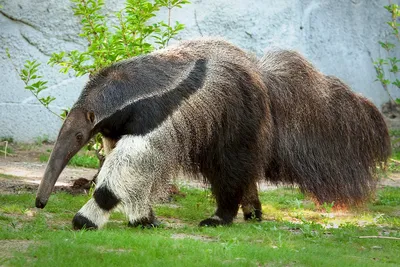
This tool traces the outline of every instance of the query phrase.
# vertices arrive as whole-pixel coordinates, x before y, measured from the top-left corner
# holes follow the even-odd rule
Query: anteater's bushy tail
[[[306,193],[310,193],[321,203],[328,202],[343,205],[356,205],[368,199],[376,188],[376,166],[384,164],[387,160],[391,152],[390,140],[387,127],[379,110],[369,101],[365,98],[352,92],[350,88],[337,78],[324,75],[315,69],[309,62],[296,52],[280,50],[268,52],[259,63],[260,67],[264,73],[264,80],[270,94],[272,113],[275,126],[274,161],[266,167],[266,176],[268,180],[278,183],[289,183],[298,184],[301,190]]]

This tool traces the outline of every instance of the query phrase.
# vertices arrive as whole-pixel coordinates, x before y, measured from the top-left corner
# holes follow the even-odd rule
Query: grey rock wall
[[[389,29],[385,22],[389,17],[383,6],[387,4],[386,0],[237,0],[192,0],[192,4],[183,7],[172,12],[172,18],[186,24],[186,28],[179,36],[180,40],[202,36],[221,36],[241,47],[260,56],[266,48],[279,47],[292,49],[300,51],[324,73],[337,76],[350,85],[354,90],[368,97],[379,107],[389,99],[378,82],[374,82],[375,72],[371,60],[385,55],[376,41],[393,38],[388,34]],[[46,135],[54,141],[62,122],[42,107],[30,93],[24,90],[24,86],[6,55],[4,48],[8,48],[16,66],[20,68],[26,59],[36,59],[42,63],[41,72],[49,82],[49,88],[42,93],[43,97],[49,94],[56,97],[50,108],[57,112],[72,105],[88,77],[75,78],[72,74],[68,75],[60,74],[57,69],[45,65],[51,53],[63,50],[83,49],[86,42],[79,37],[79,21],[73,16],[69,1],[47,0],[0,0],[0,41],[0,64],[2,72],[0,87],[0,137],[10,136],[19,141],[32,141],[37,137]],[[118,11],[124,4],[123,0],[107,0],[108,12]],[[167,18],[167,12],[160,11],[159,18]]]

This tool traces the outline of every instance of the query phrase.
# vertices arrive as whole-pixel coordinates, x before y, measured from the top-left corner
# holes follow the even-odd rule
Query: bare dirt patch
[[[159,216],[158,218],[161,222],[166,228],[175,229],[187,227],[189,224],[184,222],[181,220],[176,218],[166,217]]]
[[[205,242],[214,242],[218,240],[207,236],[195,235],[180,233],[176,233],[178,234],[172,234],[171,237],[173,239],[190,239],[197,240]]]
[[[97,247],[97,249],[101,251],[103,253],[113,253],[118,254],[127,253],[131,253],[135,251],[132,249],[127,249],[123,248],[113,249],[101,247]]]
[[[385,186],[400,187],[400,173],[392,173],[386,178],[382,178],[379,182],[379,186],[383,187]]]
[[[46,163],[41,163],[39,160],[41,155],[47,154],[48,155],[53,147],[53,144],[43,144],[39,145],[33,144],[16,144],[12,143],[7,146],[11,149],[12,153],[4,155],[4,151],[0,151],[0,193],[17,193],[27,191],[29,192],[36,191],[45,171]],[[85,188],[73,188],[74,181],[80,178],[91,180],[97,172],[97,169],[81,168],[67,166],[61,174],[56,184],[55,191],[65,191],[73,193],[85,193],[87,189]]]
[[[5,161],[4,159],[0,161],[0,193],[16,193],[26,191],[30,192],[32,191],[36,191],[44,174],[46,164],[34,162],[25,162]],[[70,167],[66,167],[58,180],[55,187],[55,191],[66,191],[72,193],[85,193],[88,188],[74,188],[73,185],[76,180],[83,178],[91,180],[98,171],[95,169]]]

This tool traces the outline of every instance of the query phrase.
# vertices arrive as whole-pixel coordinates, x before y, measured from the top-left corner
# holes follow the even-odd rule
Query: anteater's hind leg
[[[213,216],[200,222],[200,226],[211,226],[231,224],[233,220],[236,216],[244,195],[247,194],[244,205],[247,207],[254,206],[254,210],[257,210],[258,217],[261,217],[260,211],[261,205],[258,199],[256,182],[262,169],[262,159],[255,150],[251,149],[254,145],[242,145],[245,141],[224,146],[228,148],[222,152],[218,151],[213,155],[214,161],[202,166],[201,171],[204,177],[210,182],[212,192],[216,199],[217,205],[217,210]],[[250,209],[245,211],[248,216],[251,212]]]
[[[210,179],[212,192],[216,199],[217,205],[217,209],[215,213],[212,217],[206,219],[200,222],[199,226],[210,226],[227,225],[232,223],[234,217],[236,217],[243,194],[243,188],[239,185],[234,183],[230,184],[226,181],[230,180],[227,176],[217,182]]]
[[[243,214],[245,220],[254,219],[258,221],[262,221],[262,208],[260,200],[259,200],[257,184],[256,182],[252,182],[254,183],[250,183],[250,184],[244,192],[244,194],[241,203]]]
[[[217,205],[217,210],[213,216],[200,222],[200,226],[214,226],[231,224],[233,220],[236,216],[241,202],[245,193],[251,193],[251,201],[246,202],[246,207],[249,205],[255,205],[255,209],[261,210],[261,205],[258,200],[257,192],[257,188],[255,182],[255,180],[250,177],[256,177],[255,172],[253,169],[253,165],[240,164],[240,160],[237,158],[230,159],[222,165],[224,172],[210,173],[203,173],[211,184],[211,189],[216,199]]]

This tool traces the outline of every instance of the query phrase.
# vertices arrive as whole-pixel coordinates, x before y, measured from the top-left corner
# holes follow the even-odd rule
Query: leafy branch
[[[376,81],[379,81],[390,99],[391,104],[400,103],[399,99],[394,99],[391,94],[389,90],[391,86],[395,86],[396,88],[400,89],[400,80],[396,77],[400,71],[398,63],[400,63],[400,59],[398,59],[394,56],[391,56],[392,52],[394,52],[396,48],[396,44],[386,41],[385,42],[379,41],[379,44],[386,54],[386,58],[378,58],[373,62],[376,73]],[[395,36],[400,43],[400,36],[399,29],[400,23],[398,23],[396,19],[400,17],[400,10],[398,4],[391,4],[384,7],[391,15],[391,19],[387,23],[391,29],[391,34]],[[395,77],[391,81],[390,76]]]
[[[25,89],[31,92],[33,96],[37,99],[39,103],[43,105],[47,110],[61,119],[61,116],[56,113],[49,108],[50,103],[54,101],[55,97],[50,96],[44,97],[40,97],[39,94],[44,90],[48,88],[46,85],[48,82],[41,79],[44,77],[37,74],[40,64],[35,60],[32,61],[28,60],[25,62],[24,67],[20,70],[17,68],[12,60],[8,49],[6,49],[6,53],[14,68],[25,85]]]
[[[57,53],[53,53],[48,63],[52,66],[57,65],[61,67],[59,72],[66,73],[72,69],[77,77],[86,74],[92,74],[113,63],[136,56],[149,53],[158,48],[162,48],[168,45],[169,40],[175,37],[180,31],[184,29],[184,25],[178,22],[173,26],[170,25],[171,21],[171,10],[175,8],[181,8],[183,4],[190,3],[186,0],[157,0],[153,1],[145,0],[127,0],[124,8],[115,14],[117,18],[117,23],[112,25],[107,24],[109,20],[102,12],[104,5],[104,0],[71,0],[74,4],[73,10],[75,15],[81,19],[82,30],[80,36],[85,38],[88,42],[88,48],[84,51],[73,50],[68,52],[64,51]],[[148,23],[162,7],[168,8],[168,23],[161,21],[153,23]],[[156,48],[154,44],[160,45]]]
[[[168,11],[168,22],[166,25],[163,21],[159,24],[165,29],[165,32],[160,36],[155,38],[159,41],[156,42],[161,45],[163,47],[167,46],[170,39],[183,29],[184,29],[184,25],[178,22],[177,21],[174,27],[171,26],[171,13],[173,8],[181,8],[183,4],[187,4],[191,2],[184,0],[160,0],[160,4],[163,6],[167,7]]]

